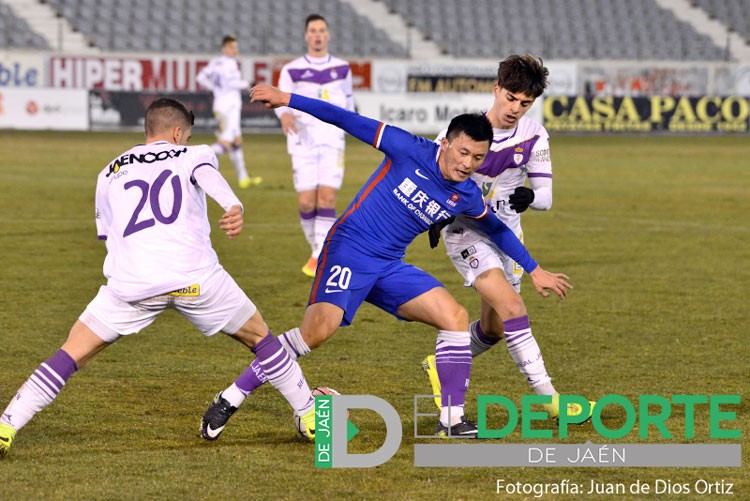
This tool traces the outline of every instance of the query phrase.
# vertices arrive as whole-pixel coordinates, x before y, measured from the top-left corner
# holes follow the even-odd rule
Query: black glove
[[[434,249],[439,244],[441,230],[455,220],[455,216],[451,216],[441,220],[431,225],[430,226],[428,231],[430,247]]]
[[[510,208],[518,213],[525,211],[534,200],[535,194],[532,189],[521,186],[516,188],[514,193],[509,196]]]

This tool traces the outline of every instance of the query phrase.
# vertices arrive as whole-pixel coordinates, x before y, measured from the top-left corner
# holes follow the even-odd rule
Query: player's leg
[[[538,395],[548,395],[552,397],[552,402],[545,405],[545,409],[553,419],[559,415],[558,392],[554,387],[547,371],[541,350],[533,334],[525,304],[516,286],[509,284],[508,276],[513,277],[506,266],[505,272],[495,267],[483,273],[476,279],[474,286],[482,298],[482,318],[471,325],[472,337],[472,350],[477,355],[503,338],[509,354],[533,391]],[[583,410],[578,404],[571,404],[568,410],[568,415],[579,415]],[[593,402],[589,411],[589,417],[593,406]]]
[[[467,421],[464,415],[465,395],[468,389],[471,367],[471,355],[468,329],[468,312],[442,287],[437,287],[401,305],[398,310],[398,315],[405,319],[422,322],[438,329],[435,356],[435,365],[442,389],[440,421],[436,429],[437,434],[447,436],[476,437],[476,425]]]
[[[316,213],[314,225],[314,235],[313,256],[317,258],[327,235],[336,220],[336,209],[337,193],[342,184],[344,171],[343,150],[329,147],[321,147],[318,154],[317,171]]]
[[[262,181],[260,178],[251,178],[248,174],[245,163],[244,152],[242,147],[241,116],[241,105],[232,105],[222,110],[221,128],[218,137],[219,141],[227,148],[228,154],[236,174],[239,187],[243,189],[247,188]]]
[[[54,400],[73,373],[80,369],[98,353],[122,336],[136,333],[151,324],[166,306],[166,302],[159,297],[140,303],[128,303],[117,298],[103,285],[71,329],[66,341],[54,355],[39,366],[18,392],[13,400],[0,418],[0,438],[10,428],[17,430],[26,424],[31,418]]]
[[[302,273],[311,278],[315,276],[320,248],[316,241],[316,235],[315,231],[318,212],[316,205],[317,193],[317,189],[298,192],[298,205],[300,224],[304,235],[307,242],[310,247],[310,256],[302,268]]]
[[[73,326],[65,343],[55,354],[43,362],[39,366],[19,389],[16,394],[0,417],[0,457],[8,452],[17,431],[27,424],[36,414],[53,402],[70,377],[89,360],[109,344],[96,335],[88,326],[78,320]]]
[[[316,194],[316,204],[317,208],[314,222],[313,249],[316,258],[318,257],[325,241],[325,239],[336,220],[336,198],[338,189],[330,186],[319,185]]]
[[[231,385],[218,393],[204,415],[201,426],[203,438],[216,441],[229,419],[250,394],[269,380],[263,364],[256,358]],[[342,312],[337,306],[327,303],[319,303],[310,306],[307,310],[300,328],[295,328],[283,333],[277,338],[279,343],[291,360],[295,362],[299,357],[304,356],[334,334],[341,321]]]
[[[437,371],[446,391],[442,398],[441,415],[436,431],[440,434],[448,432],[453,435],[476,436],[476,425],[465,420],[463,407],[469,380],[471,365],[467,312],[447,291],[438,280],[422,270],[399,260],[392,262],[381,270],[380,276],[367,297],[368,302],[401,319],[416,321],[435,327],[438,331],[436,346]]]
[[[226,127],[227,122],[226,119],[226,115],[219,110],[214,109],[214,116],[217,121],[217,128],[215,132],[215,135],[217,139],[211,146],[216,155],[220,156],[229,152],[231,146],[232,138],[227,136]]]
[[[321,268],[323,275],[311,292],[310,302],[299,328],[295,328],[281,334],[278,339],[292,360],[305,355],[323,343],[334,334],[340,325],[350,325],[354,315],[370,290],[377,276],[377,270],[366,273],[359,272],[356,265],[365,262],[356,252],[346,249],[338,251],[334,245],[328,247],[329,264],[321,263]],[[228,419],[252,392],[266,382],[267,377],[262,366],[255,359],[232,384],[217,394],[216,398],[204,415],[203,423],[210,421],[216,423],[211,427],[215,430],[223,427]],[[339,289],[337,285],[342,273],[346,275],[345,282],[346,287]],[[219,437],[219,433],[208,434],[203,432],[204,439],[213,440]],[[338,255],[344,256],[345,260],[336,261]],[[340,270],[334,277],[332,270]]]
[[[320,248],[316,246],[315,235],[315,225],[317,214],[317,176],[316,172],[317,156],[314,151],[292,155],[293,179],[294,188],[297,194],[300,225],[306,240],[310,248],[310,255],[302,269],[303,274],[311,278],[315,275]]]

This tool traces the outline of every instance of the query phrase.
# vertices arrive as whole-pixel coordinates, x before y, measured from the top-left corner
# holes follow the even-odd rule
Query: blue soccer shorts
[[[352,246],[339,242],[328,242],[321,253],[317,272],[308,304],[326,302],[339,306],[344,312],[341,326],[350,325],[360,305],[365,301],[404,321],[396,312],[401,305],[435,288],[443,286],[439,281],[424,271],[399,259],[390,259],[376,258],[362,253]]]

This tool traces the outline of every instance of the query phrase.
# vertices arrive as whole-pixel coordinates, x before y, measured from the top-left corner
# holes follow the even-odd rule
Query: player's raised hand
[[[251,102],[264,102],[268,108],[274,108],[289,105],[290,94],[282,91],[277,88],[270,85],[260,84],[253,87],[250,92],[251,98]]]
[[[238,205],[234,205],[230,210],[223,214],[219,222],[220,228],[225,232],[229,239],[233,239],[241,232],[244,223],[242,207]]]
[[[549,297],[548,290],[553,292],[563,300],[566,299],[567,291],[574,287],[566,281],[570,278],[562,273],[551,273],[541,268],[541,266],[537,266],[529,275],[537,292],[544,297]]]

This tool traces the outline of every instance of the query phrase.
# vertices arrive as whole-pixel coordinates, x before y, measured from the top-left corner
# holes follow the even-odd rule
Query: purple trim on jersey
[[[107,235],[98,235],[97,238],[99,240],[105,240],[106,242],[107,238]]]
[[[551,173],[533,173],[529,172],[528,175],[529,178],[535,177],[533,178],[538,178],[542,177],[543,178],[551,178],[553,177]]]
[[[518,127],[514,128],[514,129],[512,134],[506,137],[499,139],[495,140],[493,139],[492,143],[495,144],[499,144],[504,142],[514,137],[518,131]]]
[[[196,166],[195,166],[191,172],[190,179],[191,183],[194,185],[196,184],[196,180],[194,177],[194,172],[199,168],[207,165],[213,167],[211,168],[215,168],[213,164],[209,163],[202,163]]]
[[[505,170],[511,168],[518,168],[519,166],[527,164],[531,156],[532,149],[539,138],[538,135],[498,151],[489,151],[482,165],[477,171],[478,174],[494,177],[498,176]],[[520,159],[515,157],[520,154]]]
[[[295,69],[289,69],[288,72],[293,82],[297,83],[298,82],[303,81],[316,83],[321,85],[336,81],[345,79],[349,73],[350,69],[348,65],[342,65],[319,70],[311,68]]]

